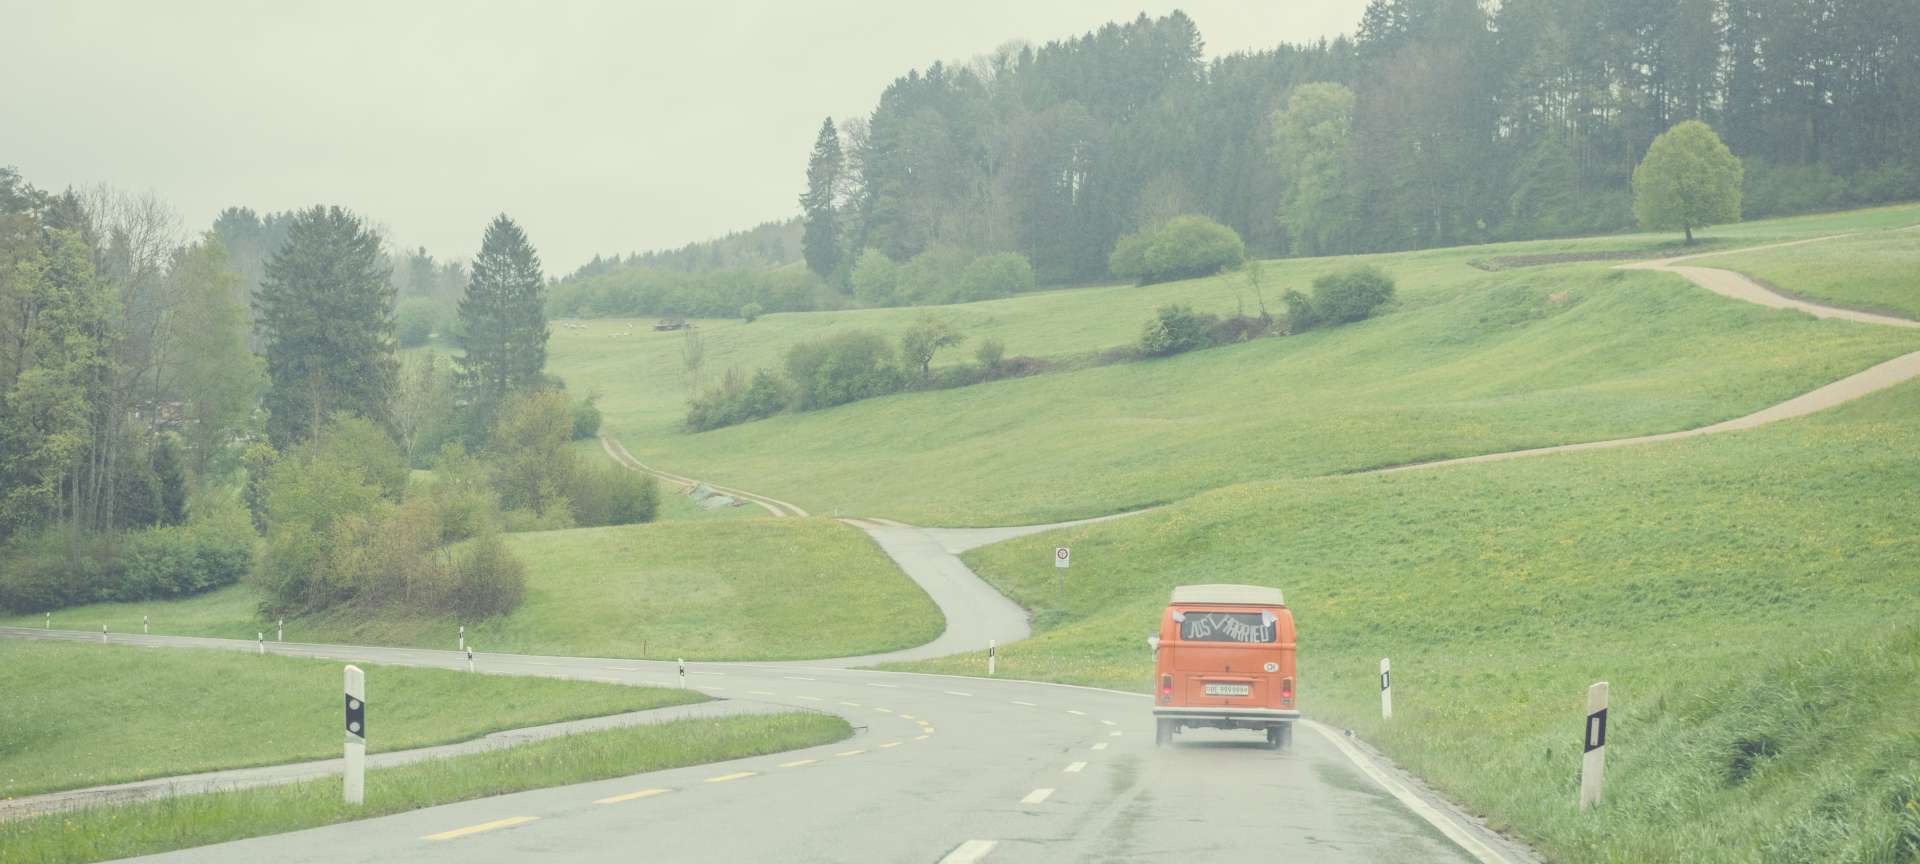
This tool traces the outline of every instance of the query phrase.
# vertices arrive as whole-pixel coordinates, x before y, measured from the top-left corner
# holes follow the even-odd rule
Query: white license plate
[[[1204,685],[1204,694],[1211,696],[1247,696],[1250,692],[1250,686],[1246,684],[1233,684],[1209,683]]]

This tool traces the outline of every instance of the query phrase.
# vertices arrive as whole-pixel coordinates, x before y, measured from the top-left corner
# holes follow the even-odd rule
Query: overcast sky
[[[527,228],[552,274],[565,273],[594,254],[671,247],[794,214],[807,154],[822,117],[867,114],[892,78],[937,59],[966,59],[1015,38],[1039,43],[1085,32],[1107,21],[1183,8],[1200,26],[1209,56],[1352,31],[1366,0],[1194,0],[1177,4],[1126,0],[975,0],[931,3],[878,0],[634,3],[561,2],[480,4],[461,0],[303,3],[0,0],[0,16],[10,31],[0,52],[0,158],[42,189],[105,184],[163,197],[198,231],[228,204],[278,211],[317,203],[340,203],[386,226],[394,240],[447,257],[471,257],[487,220],[503,210]]]

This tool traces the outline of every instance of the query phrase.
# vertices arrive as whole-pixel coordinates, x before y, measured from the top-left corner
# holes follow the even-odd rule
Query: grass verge
[[[339,779],[311,781],[293,785],[197,795],[0,823],[0,862],[7,864],[73,864],[163,852],[362,819],[477,798],[786,751],[846,739],[852,732],[846,721],[828,714],[797,713],[691,720],[581,734],[488,753],[368,771],[365,805],[353,808],[341,802]]]
[[[971,567],[1036,613],[1037,636],[1000,649],[1001,674],[1145,691],[1152,662],[1142,642],[1175,584],[1244,581],[1284,587],[1300,627],[1301,702],[1311,717],[1355,730],[1451,797],[1562,861],[1913,861],[1920,848],[1920,740],[1910,719],[1920,695],[1920,539],[1911,522],[1920,473],[1920,381],[1830,411],[1755,430],[1658,445],[1381,476],[1237,485],[1140,517],[1024,538],[969,553]],[[1575,811],[1585,686],[1600,679],[1613,685],[1606,806],[1585,817]],[[1394,660],[1395,719],[1379,720],[1376,670],[1382,655]],[[1044,560],[1056,544],[1075,549],[1064,605]],[[894,668],[978,675],[979,657],[957,657]]]
[[[931,599],[859,530],[828,519],[720,519],[509,534],[504,539],[527,568],[527,592],[521,606],[505,617],[465,623],[467,641],[483,652],[698,660],[786,660],[859,655],[921,645],[939,636],[945,621]],[[107,622],[115,632],[139,632],[141,615],[150,615],[156,633],[252,639],[264,624],[258,620],[256,590],[245,584],[185,600],[162,603],[103,604],[54,612],[54,626],[92,630]],[[288,621],[287,639],[294,641],[455,649],[461,622],[454,618],[345,610]],[[0,624],[41,627],[40,616],[20,616]]]
[[[342,663],[271,655],[260,656],[223,651],[142,649],[124,646],[6,640],[0,670],[0,691],[7,694],[4,722],[0,722],[0,797],[14,797],[164,776],[337,757],[340,752]],[[365,665],[368,681],[370,750],[382,752],[468,740],[499,730],[702,701],[706,698],[692,691],[459,673],[453,671]]]

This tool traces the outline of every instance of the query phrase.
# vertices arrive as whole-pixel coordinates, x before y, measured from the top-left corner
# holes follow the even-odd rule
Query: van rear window
[[[1243,643],[1271,643],[1277,641],[1276,623],[1260,613],[1186,611],[1180,625],[1180,639],[1186,641],[1230,642]]]

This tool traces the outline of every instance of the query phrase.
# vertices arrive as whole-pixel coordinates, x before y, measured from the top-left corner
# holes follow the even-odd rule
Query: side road
[[[78,808],[129,803],[173,796],[286,784],[340,774],[345,766],[341,758],[307,762],[218,771],[167,777],[0,800],[0,822]],[[773,713],[791,709],[755,702],[715,701],[596,717],[491,733],[473,740],[444,745],[369,754],[367,766],[376,769],[495,750],[573,734],[690,719]],[[48,631],[48,639],[66,631]],[[12,631],[0,635],[18,636]]]

